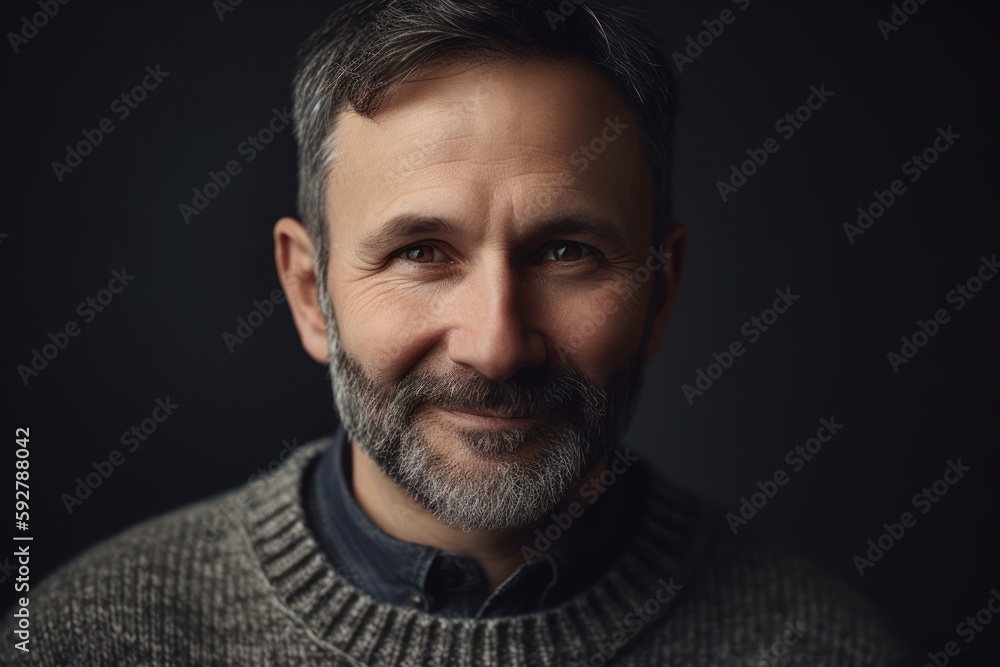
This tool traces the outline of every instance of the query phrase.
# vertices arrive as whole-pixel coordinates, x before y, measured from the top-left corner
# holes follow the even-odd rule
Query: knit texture
[[[335,572],[305,522],[302,495],[304,473],[330,441],[329,437],[304,446],[275,473],[260,482],[144,522],[84,553],[31,590],[31,653],[16,651],[10,613],[4,615],[0,665],[225,665],[256,666],[367,665],[393,667],[427,665],[493,667],[566,665],[621,666],[894,665],[914,662],[874,610],[844,586],[809,563],[778,548],[729,535],[722,513],[677,490],[644,462],[639,462],[647,492],[637,529],[605,576],[577,597],[543,612],[480,620],[434,617],[418,610],[379,603]]]

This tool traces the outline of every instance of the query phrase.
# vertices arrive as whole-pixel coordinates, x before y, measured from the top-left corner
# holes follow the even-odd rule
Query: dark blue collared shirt
[[[343,426],[339,426],[331,444],[307,475],[306,502],[307,516],[334,568],[356,586],[380,602],[418,608],[436,615],[477,619],[533,612],[556,606],[580,593],[606,571],[638,519],[641,508],[642,471],[626,448],[618,450],[609,460],[609,483],[601,494],[593,487],[583,489],[578,516],[547,517],[526,548],[534,551],[492,593],[481,567],[471,557],[393,538],[373,523],[359,508],[352,494],[349,474],[351,450]]]

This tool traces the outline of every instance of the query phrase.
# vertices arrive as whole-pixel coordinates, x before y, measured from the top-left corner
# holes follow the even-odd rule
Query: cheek
[[[333,300],[338,322],[342,346],[349,355],[362,365],[366,373],[378,384],[394,383],[403,377],[425,354],[435,335],[442,301],[430,294],[388,281],[359,287],[341,284]]]
[[[621,282],[612,289],[604,288],[581,295],[551,312],[555,313],[548,335],[555,344],[559,363],[575,366],[593,378],[606,378],[633,360],[638,351],[645,321],[645,304],[648,299],[648,288],[642,285],[636,286]]]

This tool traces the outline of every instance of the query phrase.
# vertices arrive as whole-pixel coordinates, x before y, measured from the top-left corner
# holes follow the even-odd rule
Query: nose
[[[484,266],[466,279],[455,307],[453,328],[448,337],[448,348],[451,361],[467,366],[496,381],[505,381],[524,367],[543,365],[546,357],[546,347],[542,333],[534,325],[545,318],[541,314],[530,312],[533,305],[526,294],[528,288],[521,279],[517,270],[506,266]]]

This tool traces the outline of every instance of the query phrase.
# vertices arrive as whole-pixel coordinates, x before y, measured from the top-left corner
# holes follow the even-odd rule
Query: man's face
[[[641,374],[653,282],[639,267],[650,266],[651,218],[650,180],[632,116],[608,82],[583,65],[537,60],[442,66],[398,87],[386,109],[373,120],[350,113],[340,114],[326,200],[331,247],[327,282],[334,321],[327,320],[329,360],[336,405],[349,435],[386,475],[442,520],[472,530],[517,528],[540,518],[616,445],[631,415]]]

